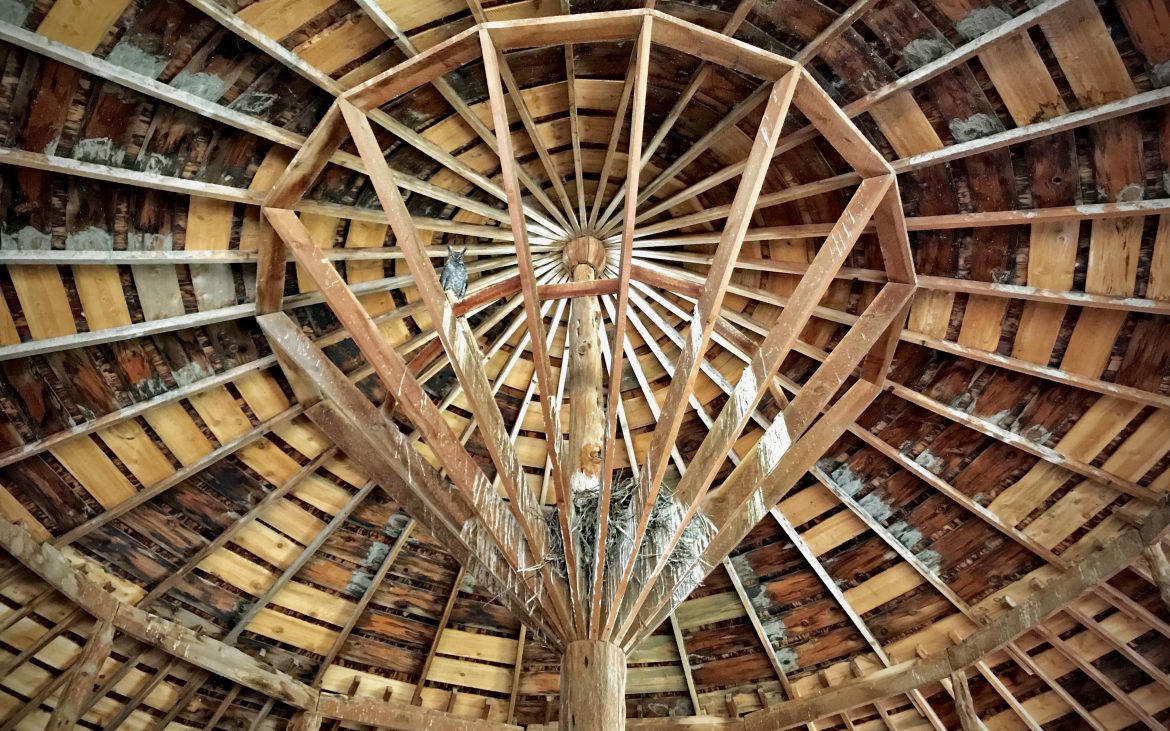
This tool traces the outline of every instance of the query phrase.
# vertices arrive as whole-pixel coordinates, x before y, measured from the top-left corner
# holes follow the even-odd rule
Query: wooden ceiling
[[[409,491],[376,490],[377,455],[350,455],[319,424],[330,418],[283,369],[255,315],[284,308],[288,337],[312,341],[363,397],[349,403],[387,420],[414,459],[450,468],[417,415],[400,407],[328,306],[317,282],[331,263],[470,455],[468,470],[551,505],[558,494],[545,443],[558,410],[539,394],[563,391],[568,307],[562,241],[584,232],[607,240],[614,286],[601,295],[606,331],[626,330],[613,382],[621,393],[611,465],[623,476],[657,450],[666,485],[709,470],[715,498],[772,425],[790,418],[818,367],[848,350],[846,335],[897,278],[875,228],[865,228],[790,345],[723,454],[686,473],[781,314],[795,312],[796,291],[869,174],[804,106],[788,113],[746,215],[734,211],[776,76],[763,75],[758,48],[798,62],[895,175],[917,285],[883,390],[821,445],[776,506],[725,547],[731,553],[672,611],[649,615],[629,660],[628,717],[746,718],[728,728],[771,729],[818,719],[815,728],[965,729],[975,715],[987,729],[1163,728],[1170,717],[1170,614],[1157,589],[1170,586],[1161,543],[1170,470],[1170,13],[1160,0],[985,2],[981,0],[780,0],[649,3],[654,11],[745,43],[731,58],[713,58],[712,43],[654,44],[639,64],[629,28],[544,41],[533,18],[648,7],[632,3],[325,0],[90,0],[11,0],[0,4],[0,435],[0,729],[66,727],[74,715],[83,727],[280,729],[314,709],[343,727],[470,728],[555,722],[559,662],[554,635],[528,605],[464,571],[475,550],[434,536]],[[490,426],[457,382],[427,304],[349,141],[293,198],[271,196],[338,96],[392,69],[390,80],[358,91],[425,255],[440,267],[448,245],[468,246],[469,292],[451,311],[467,317],[501,420]],[[742,237],[704,357],[686,361],[694,312],[720,271],[720,244],[740,221]],[[276,238],[260,206],[295,207],[321,266],[265,257]],[[465,57],[453,51],[478,21],[501,23],[507,49],[495,109],[478,47]],[[506,431],[521,472],[499,475],[488,427]],[[437,46],[450,74],[419,84],[410,72]],[[496,149],[506,110],[517,175],[511,187]],[[515,230],[526,220],[531,255],[519,258]],[[664,415],[678,435],[654,445]],[[521,296],[527,270],[538,298]]]

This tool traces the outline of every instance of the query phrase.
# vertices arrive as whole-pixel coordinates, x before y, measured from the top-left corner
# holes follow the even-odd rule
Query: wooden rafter
[[[633,93],[634,103],[631,117],[626,179],[627,216],[622,236],[618,271],[613,343],[609,347],[611,358],[605,416],[605,439],[601,473],[598,524],[598,535],[591,588],[590,633],[595,637],[601,628],[603,589],[606,578],[606,550],[614,467],[616,459],[616,430],[621,389],[622,364],[624,358],[634,226],[632,213],[638,189],[638,177],[647,100],[653,19],[645,18],[637,43]],[[622,591],[620,584],[609,609],[611,616],[620,606]],[[636,537],[633,545],[639,545]]]
[[[414,275],[416,288],[427,309],[438,337],[469,403],[509,501],[508,505],[534,556],[544,557],[548,543],[548,531],[535,496],[529,488],[484,367],[484,359],[475,336],[465,318],[455,316],[451,302],[445,294],[399,191],[393,174],[384,160],[365,115],[347,102],[341,100],[341,108],[395,235],[395,239]],[[550,568],[546,565],[541,570],[559,613],[567,620],[560,589]]]
[[[520,550],[516,526],[507,531],[506,515],[496,493],[489,487],[478,486],[475,490],[450,489],[404,434],[333,365],[319,348],[315,347],[285,315],[276,314],[259,319],[272,346],[297,379],[318,389],[327,401],[311,406],[307,413],[323,431],[386,490],[415,519],[427,527],[463,565],[480,564],[507,605],[534,628],[547,633],[550,626],[557,626],[555,615],[546,620],[544,612],[536,613],[528,603],[535,600],[539,577],[530,573],[514,574],[518,566],[529,565],[529,558],[513,553]],[[494,536],[502,532],[506,539],[498,544]],[[447,470],[454,481],[458,470]],[[556,642],[556,635],[549,634],[550,642]],[[454,436],[444,437],[457,444]]]
[[[729,400],[696,453],[692,468],[681,480],[675,491],[678,499],[687,509],[683,523],[675,533],[651,575],[658,576],[665,565],[670,551],[681,537],[686,523],[697,512],[711,482],[765,392],[767,387],[831,281],[833,274],[853,247],[862,227],[885,194],[890,182],[888,176],[865,181],[848,207],[838,226],[826,241],[809,272],[801,281],[779,318],[753,356]],[[883,333],[913,294],[913,285],[888,285],[867,312],[874,321],[855,325],[846,339],[857,344],[833,350],[842,365],[823,369],[801,394],[800,403],[791,404],[781,420],[771,426],[751,453],[753,461],[726,480],[719,494],[731,494],[730,484],[753,485],[757,470],[769,471],[798,437],[869,349],[874,333]],[[648,598],[652,586],[643,586],[625,619],[624,630],[628,628]],[[733,482],[738,477],[745,479],[743,483]]]
[[[630,647],[661,623],[663,618],[710,569],[722,561],[759,521],[770,506],[776,505],[807,470],[830,448],[848,426],[877,396],[879,388],[872,383],[862,380],[854,383],[823,417],[776,460],[770,462],[770,470],[757,472],[753,479],[740,480],[741,488],[733,495],[724,493],[727,483],[703,510],[714,525],[714,536],[696,561],[659,578],[651,590],[653,602],[630,614],[622,635],[622,643]]]
[[[313,679],[312,687],[319,688],[326,672],[344,647],[346,642],[372,600],[375,594],[382,586],[392,567],[395,560],[409,539],[415,524],[412,518],[403,527],[377,570],[371,578],[368,586],[354,608],[346,622],[338,633],[336,638],[324,656]]]
[[[536,285],[530,262],[526,225],[520,213],[520,197],[516,181],[515,166],[500,71],[496,63],[496,46],[485,29],[479,33],[493,119],[499,141],[502,178],[513,218],[513,232],[520,261],[521,282],[537,385],[546,432],[546,446],[552,479],[556,492],[568,578],[570,603],[576,631],[582,634],[586,620],[577,563],[569,521],[570,515],[568,488],[560,461],[563,433],[560,426],[559,411],[552,402],[553,383],[536,292]]]
[[[703,356],[710,341],[732,271],[731,264],[736,258],[768,169],[766,162],[770,158],[800,77],[793,72],[774,84],[769,94],[767,107],[754,143],[749,171],[745,173],[736,194],[732,212],[716,253],[716,263],[709,274],[708,285],[699,299],[691,325],[690,337],[672,381],[662,410],[663,419],[656,425],[632,506],[636,517],[632,545],[640,545],[665,472],[670,445],[675,442],[685,411],[688,394],[693,390]],[[623,568],[614,603],[619,606],[630,580],[638,552],[634,550]],[[619,618],[616,611],[609,616],[604,635],[610,636]]]
[[[881,662],[887,668],[893,665],[892,660],[860,614],[856,611],[839,586],[785,514],[775,506],[769,512],[788,540],[797,550],[835,602],[846,615],[854,627]],[[919,689],[914,689],[907,694],[914,706],[929,720],[936,731],[947,731]]]

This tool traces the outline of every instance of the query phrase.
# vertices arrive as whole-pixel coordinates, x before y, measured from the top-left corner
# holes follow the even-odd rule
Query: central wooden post
[[[567,387],[570,407],[569,436],[563,461],[569,477],[570,489],[596,487],[599,483],[606,427],[603,391],[603,372],[600,345],[601,316],[599,299],[595,295],[572,298],[569,325],[569,354]],[[597,279],[605,264],[605,248],[597,238],[581,237],[567,243],[563,253],[564,264],[575,283]]]
[[[613,731],[625,728],[626,714],[625,694],[626,678],[626,656],[619,646],[607,642],[587,640],[569,643],[562,658],[560,701],[560,713],[558,727],[559,731]]]
[[[570,405],[569,432],[564,459],[571,489],[599,488],[606,430],[601,343],[601,311],[598,296],[583,296],[572,299],[569,326],[568,392]],[[625,728],[626,656],[619,646],[608,642],[581,640],[568,644],[562,659],[559,728],[563,731],[611,731]],[[607,262],[604,244],[594,237],[582,237],[566,243],[563,263],[575,283],[598,279]],[[592,588],[592,576],[583,576],[584,589]],[[595,546],[581,546],[581,551],[593,551]]]

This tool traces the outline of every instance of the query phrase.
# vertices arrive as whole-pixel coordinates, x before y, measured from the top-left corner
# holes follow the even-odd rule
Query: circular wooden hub
[[[604,244],[597,238],[590,236],[583,236],[567,241],[563,251],[563,261],[567,271],[574,272],[578,265],[587,265],[593,269],[595,278],[601,276],[604,271],[606,260],[606,250]]]

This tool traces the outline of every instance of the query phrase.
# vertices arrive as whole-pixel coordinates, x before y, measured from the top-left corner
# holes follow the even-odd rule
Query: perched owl
[[[448,244],[447,248],[448,256],[440,276],[440,281],[444,291],[451,292],[455,297],[460,299],[465,296],[467,287],[468,279],[464,255],[467,247],[461,250],[455,250]]]

